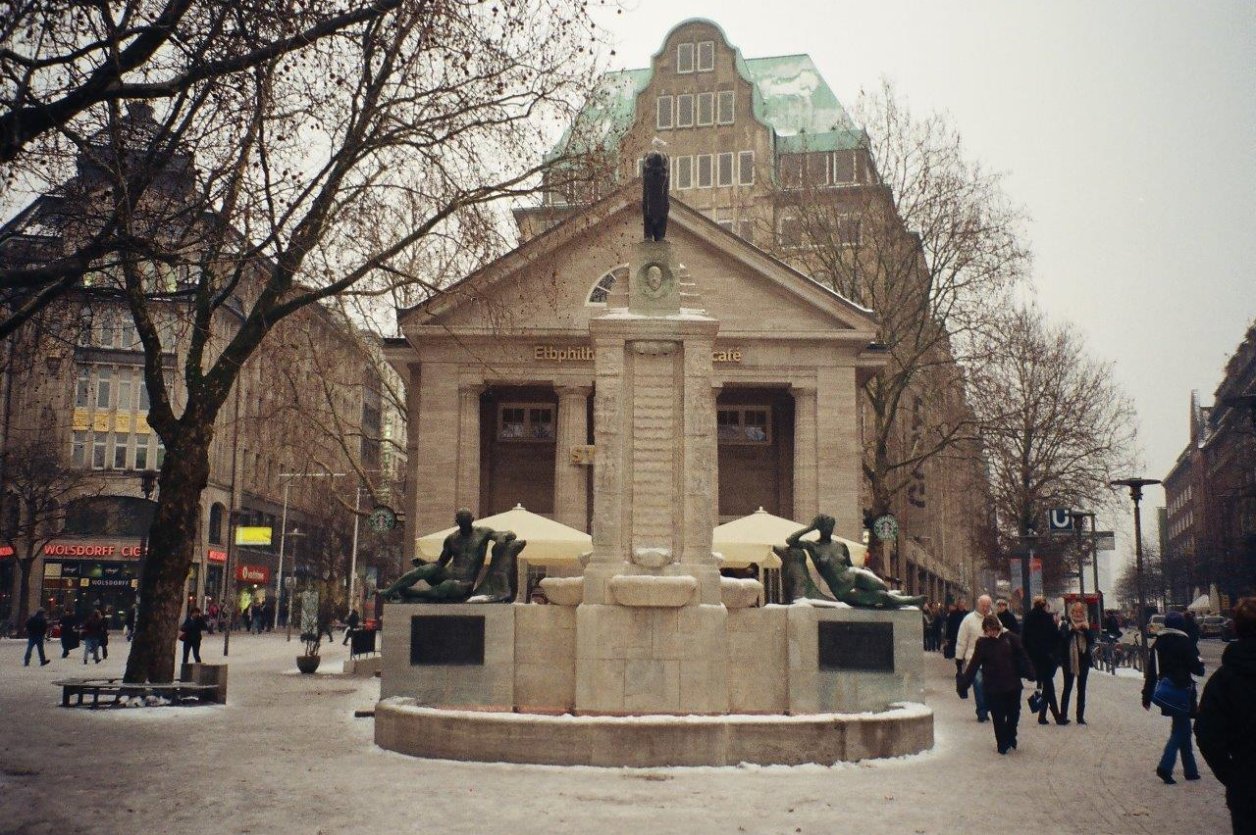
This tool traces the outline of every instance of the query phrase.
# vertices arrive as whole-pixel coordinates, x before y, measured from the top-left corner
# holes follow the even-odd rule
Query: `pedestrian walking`
[[[1177,758],[1180,753],[1185,779],[1196,780],[1200,778],[1192,747],[1190,718],[1196,713],[1197,705],[1193,675],[1203,675],[1205,671],[1196,649],[1185,629],[1185,619],[1179,611],[1166,614],[1164,625],[1152,645],[1147,661],[1142,697],[1143,708],[1149,710],[1154,703],[1161,708],[1162,714],[1172,718],[1171,731],[1155,773],[1165,784],[1175,784],[1172,774]]]
[[[1200,630],[1198,622],[1194,613],[1188,610],[1183,615],[1185,625],[1183,629],[1197,649],[1200,636]]]
[[[953,660],[956,656],[956,647],[959,629],[964,618],[968,613],[965,598],[960,598],[951,608],[946,618],[945,629],[944,657]]]
[[[940,603],[935,605],[932,619],[931,628],[934,651],[942,652],[944,649],[944,636],[946,620],[946,611],[943,605]]]
[[[102,659],[107,661],[108,657],[109,625],[110,616],[106,608],[100,609],[101,618],[99,630],[99,643]]]
[[[81,628],[81,632],[84,650],[83,663],[87,664],[89,655],[97,663],[101,662],[100,651],[100,639],[103,621],[98,609],[92,609],[86,621]]]
[[[360,617],[358,612],[355,607],[349,613],[346,619],[346,626],[344,634],[344,639],[341,645],[347,645],[356,631],[360,621]]]
[[[1226,798],[1235,835],[1256,835],[1256,793],[1251,790],[1256,784],[1256,597],[1247,597],[1239,601],[1232,612],[1237,639],[1226,647],[1219,667],[1204,687],[1195,725],[1195,735],[1201,753],[1216,777],[1226,788]]]
[[[69,653],[78,648],[80,641],[77,619],[72,609],[67,606],[60,619],[60,640],[63,651],[62,659],[68,657]]]
[[[1005,629],[996,615],[987,615],[982,622],[983,636],[976,640],[972,655],[959,682],[960,694],[976,683],[978,676],[984,678],[985,702],[992,718],[997,750],[1000,755],[1006,755],[1009,750],[1017,748],[1017,736],[1022,688],[1021,677],[1035,679],[1035,671],[1018,635]]]
[[[124,622],[125,630],[125,638],[128,643],[133,640],[136,618],[136,606],[133,604],[127,608]]]
[[[250,607],[251,631],[258,635],[262,634],[263,628],[263,620],[264,614],[263,605],[259,600],[254,599]]]
[[[1006,600],[1000,599],[996,605],[996,615],[1005,629],[1019,635],[1021,634],[1020,626],[1014,613],[1010,611]]]
[[[190,653],[195,659],[196,663],[202,663],[200,651],[203,633],[207,628],[207,624],[199,608],[194,606],[190,610],[180,628],[179,638],[183,643],[182,663],[187,665]]]
[[[993,601],[989,595],[982,595],[978,598],[976,609],[964,616],[959,628],[956,647],[956,658],[957,674],[965,670],[972,660],[977,642],[983,635],[985,618],[989,616],[993,617]],[[977,721],[984,722],[988,720],[989,714],[984,689],[984,675],[979,668],[971,687],[974,697]]]
[[[1058,655],[1060,646],[1059,633],[1044,596],[1036,596],[1033,601],[1032,608],[1025,618],[1023,630],[1023,643],[1036,672],[1036,684],[1043,697],[1037,720],[1040,725],[1049,724],[1047,718],[1048,710],[1058,726],[1068,724],[1068,719],[1061,714],[1057,700],[1054,679],[1059,663]]]
[[[1061,717],[1066,720],[1059,724],[1066,724],[1070,698],[1075,682],[1077,687],[1076,720],[1078,724],[1085,725],[1086,690],[1089,671],[1091,666],[1095,635],[1090,626],[1086,608],[1082,602],[1074,602],[1069,608],[1068,617],[1060,626],[1060,663],[1064,672],[1064,684],[1060,707]]]
[[[37,650],[41,667],[50,663],[45,654],[44,645],[48,628],[48,622],[45,614],[45,610],[41,607],[28,619],[25,625],[28,643],[25,653],[24,666],[29,666],[33,649]]]

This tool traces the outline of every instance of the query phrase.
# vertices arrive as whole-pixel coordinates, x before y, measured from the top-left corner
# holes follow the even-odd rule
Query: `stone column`
[[[468,507],[476,517],[481,515],[479,506],[480,496],[480,398],[485,389],[482,383],[462,384],[458,390],[459,399],[457,453],[457,504],[459,508]]]
[[[588,513],[588,493],[587,489],[588,465],[572,463],[571,454],[573,448],[588,444],[588,424],[587,415],[588,397],[592,390],[592,386],[560,386],[555,389],[559,398],[557,424],[557,446],[555,458],[555,483],[554,512],[556,521],[583,531],[587,531]]]
[[[790,388],[794,398],[794,426],[793,503],[792,518],[801,522],[809,522],[820,510],[818,503],[818,460],[819,454],[817,430],[817,391],[815,385],[795,385]]]

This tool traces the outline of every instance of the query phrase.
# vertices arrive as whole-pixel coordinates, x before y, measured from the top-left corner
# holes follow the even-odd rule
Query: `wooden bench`
[[[82,678],[53,681],[54,685],[62,688],[62,707],[83,706],[85,697],[91,696],[90,708],[99,708],[102,695],[106,698],[105,706],[116,705],[125,699],[153,695],[171,698],[173,704],[181,704],[185,698],[193,698],[199,701],[215,701],[219,686],[214,684],[200,684],[185,682],[133,684],[124,682],[119,678]],[[71,705],[72,698],[77,700]]]

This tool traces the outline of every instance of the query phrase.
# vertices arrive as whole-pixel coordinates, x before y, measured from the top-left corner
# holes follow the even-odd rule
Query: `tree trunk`
[[[127,683],[167,683],[174,680],[177,635],[185,585],[196,544],[201,495],[208,482],[209,462],[208,451],[212,430],[180,427],[179,435],[191,435],[170,445],[161,469],[159,498],[148,540],[148,552],[144,559],[134,635],[124,677]]]
[[[25,625],[30,615],[30,607],[29,603],[30,593],[30,576],[35,557],[31,556],[18,559],[19,571],[18,602],[16,618],[14,623],[15,631],[19,634],[24,634]]]

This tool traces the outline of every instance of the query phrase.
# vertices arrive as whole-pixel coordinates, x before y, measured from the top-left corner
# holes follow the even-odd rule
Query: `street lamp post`
[[[158,471],[145,469],[139,473],[141,488],[147,507],[151,502],[151,498],[157,487]],[[140,541],[140,572],[142,576],[147,563],[148,533],[152,523],[151,517],[143,528]]]
[[[1022,619],[1028,615],[1032,606],[1031,581],[1031,569],[1034,556],[1034,546],[1037,536],[1036,530],[1032,526],[1026,528],[1026,532],[1020,536],[1025,548],[1021,564],[1022,586]]]
[[[1078,553],[1078,571],[1079,593],[1085,595],[1084,580],[1084,563],[1085,553],[1082,549],[1085,520],[1088,516],[1091,521],[1091,529],[1088,541],[1090,546],[1089,550],[1094,568],[1094,592],[1099,593],[1097,557],[1094,547],[1095,513],[1086,511],[1070,511],[1076,538],[1076,545]]]
[[[1112,487],[1128,487],[1134,508],[1134,530],[1138,603],[1137,621],[1141,640],[1141,651],[1145,665],[1147,646],[1146,621],[1146,599],[1143,570],[1143,558],[1141,532],[1140,504],[1143,487],[1162,483],[1158,480],[1133,477],[1110,481]]]

